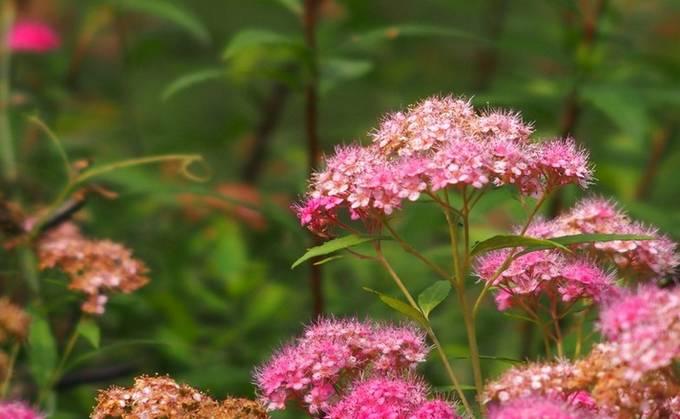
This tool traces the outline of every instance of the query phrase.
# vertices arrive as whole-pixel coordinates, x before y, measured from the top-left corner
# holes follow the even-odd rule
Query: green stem
[[[440,341],[429,323],[427,319],[428,323],[426,331],[436,348],[439,356],[444,366],[448,376],[462,403],[468,414],[473,418],[473,412],[461,387],[460,383],[453,370]],[[402,293],[412,307],[419,312],[421,311],[415,300],[399,276],[384,256],[378,242],[374,245],[376,252],[376,258],[387,271]]]
[[[43,403],[49,392],[60,379],[67,362],[77,342],[79,335],[80,324],[86,318],[82,313],[79,319],[72,331],[69,337],[59,362],[51,375],[47,386],[41,390],[39,398],[39,404]]]
[[[0,389],[0,398],[4,399],[6,397],[13,374],[15,364],[18,354],[20,346],[20,342],[14,342],[11,349],[9,360],[5,376]]]
[[[400,245],[405,251],[415,256],[436,273],[445,280],[449,280],[449,275],[447,272],[425,256],[403,239],[389,223],[388,219],[383,219],[383,223],[386,228],[392,236]]]
[[[10,105],[10,76],[11,54],[9,47],[9,34],[14,18],[14,4],[13,0],[4,0],[1,7],[0,28],[0,157],[2,160],[2,173],[6,182],[11,184],[15,181],[17,174],[16,161],[13,141],[8,110]]]
[[[448,195],[445,190],[447,206],[443,209],[448,224],[451,243],[451,250],[455,274],[449,279],[456,291],[463,315],[470,353],[470,359],[471,361],[477,396],[480,397],[483,391],[483,383],[480,359],[473,315],[469,307],[465,293],[465,275],[460,259],[458,249],[458,241],[456,225],[452,218],[450,209]],[[467,224],[467,215],[463,211],[462,216],[464,224]],[[480,408],[483,415],[485,410],[484,405],[480,404]]]

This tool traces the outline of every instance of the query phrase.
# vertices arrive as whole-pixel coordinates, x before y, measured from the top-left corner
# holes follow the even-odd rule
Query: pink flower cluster
[[[458,419],[450,404],[442,400],[428,400],[427,396],[428,390],[426,385],[416,378],[389,378],[377,377],[354,383],[346,396],[337,403],[328,411],[327,419],[376,419],[380,418],[403,419]]]
[[[16,52],[45,53],[60,47],[61,42],[59,35],[48,25],[42,22],[26,21],[19,21],[13,25],[9,34],[9,49]]]
[[[586,409],[579,408],[565,401],[544,397],[529,397],[515,400],[505,404],[492,406],[489,410],[488,419],[589,419],[593,419],[599,416],[591,411]]]
[[[610,234],[631,234],[651,236],[654,240],[640,240],[597,242],[579,247],[590,251],[596,256],[606,256],[616,264],[618,268],[645,277],[660,277],[672,273],[680,263],[680,257],[676,252],[676,244],[667,237],[659,233],[657,229],[632,220],[611,201],[600,198],[588,198],[577,203],[572,209],[553,220],[547,221],[536,221],[527,231],[527,235],[542,238],[557,237],[570,235],[591,233]]]
[[[405,326],[399,327],[380,325],[375,323],[346,320],[327,319],[309,327],[303,336],[281,350],[265,365],[260,368],[255,375],[256,383],[260,390],[263,403],[269,410],[284,409],[287,401],[294,400],[302,402],[312,415],[327,410],[338,396],[336,387],[347,383],[361,374],[369,372],[377,376],[384,376],[412,370],[419,363],[425,360],[428,350],[423,334],[413,328]]]
[[[369,219],[389,214],[401,207],[403,200],[416,201],[423,192],[435,192],[450,186],[480,188],[490,184],[497,186],[515,184],[523,194],[536,194],[543,190],[571,183],[586,187],[593,177],[586,152],[569,139],[558,139],[537,143],[530,141],[531,126],[523,122],[518,114],[502,111],[476,112],[468,100],[450,97],[429,97],[405,111],[387,116],[372,134],[373,142],[368,146],[354,145],[336,148],[335,154],[326,159],[325,168],[313,175],[309,191],[304,201],[295,208],[301,223],[320,235],[328,234],[328,228],[338,223],[340,209],[345,208],[353,219]]]
[[[607,340],[613,363],[625,366],[625,378],[636,381],[647,372],[665,367],[680,359],[680,288],[662,289],[651,286],[643,286],[635,293],[630,293],[605,306],[600,314],[599,328]]]
[[[32,408],[26,404],[22,402],[0,402],[0,419],[42,419],[45,417],[43,415],[37,412]]]
[[[506,270],[499,271],[505,261],[512,251],[508,249],[504,249],[487,253],[478,259],[475,267],[477,276],[486,282],[490,282],[499,290],[495,297],[498,310],[505,310],[515,305],[518,297],[528,302],[533,298],[538,298],[542,293],[554,300],[558,299],[564,302],[570,302],[580,298],[590,298],[598,302],[618,292],[612,275],[603,271],[593,263],[588,260],[565,256],[559,252],[549,250],[532,252],[518,257],[511,262]]]

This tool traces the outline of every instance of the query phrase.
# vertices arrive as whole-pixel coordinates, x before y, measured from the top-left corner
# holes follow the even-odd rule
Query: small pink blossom
[[[458,419],[459,417],[453,410],[450,403],[443,400],[430,400],[424,404],[409,417],[409,419]]]
[[[577,184],[585,189],[593,180],[593,172],[590,166],[588,154],[585,150],[577,145],[572,138],[551,140],[539,144],[537,160],[537,169],[542,172],[546,179],[547,185],[549,189],[568,184]]]
[[[23,402],[6,402],[0,402],[0,419],[42,419],[45,417]]]
[[[489,419],[595,419],[597,416],[591,412],[574,407],[563,401],[544,397],[531,397],[527,398],[519,399],[503,404],[490,407],[488,413]]]
[[[60,36],[48,25],[44,23],[35,21],[19,21],[14,24],[11,29],[9,35],[9,47],[12,51],[17,52],[44,53],[57,49],[61,43]]]

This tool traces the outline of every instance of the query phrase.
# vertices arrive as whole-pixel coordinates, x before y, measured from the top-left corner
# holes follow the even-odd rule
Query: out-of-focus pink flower
[[[43,415],[37,412],[32,408],[23,402],[0,402],[0,419],[42,419],[45,417]]]
[[[425,361],[428,350],[423,334],[414,328],[389,326],[353,320],[343,320],[327,319],[308,327],[303,336],[281,350],[265,365],[256,371],[255,380],[260,390],[263,404],[270,410],[284,409],[287,401],[296,400],[303,403],[311,414],[328,411],[338,388],[349,383],[365,371],[370,371],[374,374],[383,375],[410,371],[419,363]]]
[[[609,304],[601,311],[599,326],[604,336],[610,341],[611,353],[614,362],[623,364],[626,369],[626,379],[638,380],[644,373],[668,366],[675,360],[680,359],[680,288],[660,289],[653,286],[646,286],[639,289],[636,293],[627,295]]]
[[[489,408],[488,415],[490,419],[593,419],[598,416],[587,410],[577,408],[563,401],[544,397],[528,397],[530,398],[519,399],[500,405],[493,406]]]
[[[60,35],[51,27],[43,22],[31,21],[18,21],[12,27],[9,34],[9,48],[15,52],[44,53],[57,49],[61,43]]]

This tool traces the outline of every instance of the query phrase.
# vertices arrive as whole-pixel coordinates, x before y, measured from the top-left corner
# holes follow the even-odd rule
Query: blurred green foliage
[[[94,196],[78,216],[89,235],[123,242],[150,266],[152,282],[135,294],[114,296],[100,321],[101,337],[87,327],[66,370],[66,381],[57,390],[57,418],[80,418],[90,411],[97,389],[115,383],[129,385],[133,376],[143,373],[165,373],[219,397],[230,395],[253,396],[251,370],[312,319],[307,267],[289,268],[311,243],[288,207],[303,192],[307,178],[302,87],[313,75],[312,60],[318,59],[320,95],[320,133],[324,151],[357,138],[363,141],[382,115],[433,94],[468,95],[477,106],[512,107],[534,122],[538,136],[572,135],[591,150],[598,181],[589,193],[616,197],[634,217],[656,225],[676,239],[680,237],[680,198],[676,171],[680,164],[680,4],[671,0],[629,1],[453,1],[325,0],[321,6],[317,58],[305,47],[301,26],[302,3],[295,0],[63,1],[51,4],[52,16],[65,41],[61,50],[46,56],[16,55],[13,65],[13,92],[20,102],[12,111],[24,206],[30,212],[51,201],[65,181],[58,156],[45,137],[25,122],[25,114],[38,113],[59,136],[72,159],[93,159],[97,164],[146,155],[189,152],[203,154],[212,172],[209,183],[190,183],[165,166],[137,168],[108,174],[96,183],[119,194],[114,200]],[[327,313],[344,316],[402,319],[362,287],[397,296],[385,273],[371,263],[345,258],[324,265],[323,287]],[[497,374],[513,360],[539,351],[539,341],[521,342],[520,326],[488,305],[480,312],[479,337],[487,375]],[[443,265],[447,264],[448,240],[440,214],[428,206],[413,205],[393,222],[404,236]],[[504,232],[523,211],[511,194],[504,190],[484,197],[474,218],[473,241]],[[453,302],[439,306],[431,319],[455,364],[465,365],[467,352],[462,322]],[[40,363],[56,363],[39,345],[64,345],[63,331],[78,311],[72,298],[53,302],[66,320],[59,320],[53,338],[39,316],[31,336],[40,343],[26,356]],[[395,244],[385,243],[385,252],[416,294],[432,285],[436,278],[401,253]],[[53,272],[41,275],[44,295],[64,295],[65,282]],[[434,360],[423,368],[435,386],[447,383],[439,364]],[[16,269],[3,255],[3,284],[17,280]],[[105,370],[120,371],[99,380],[77,380]],[[263,140],[260,128],[276,112],[275,121]],[[255,157],[262,162],[246,176],[244,166]],[[564,198],[569,203],[581,193],[569,189]],[[433,288],[434,301],[446,294]],[[264,140],[264,153],[254,146]]]

